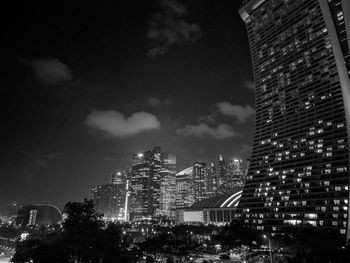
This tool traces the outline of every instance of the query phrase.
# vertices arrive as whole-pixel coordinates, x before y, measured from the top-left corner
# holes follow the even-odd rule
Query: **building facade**
[[[162,161],[163,165],[161,174],[160,195],[160,215],[167,218],[175,218],[176,188],[176,156],[173,154],[162,153]]]
[[[236,188],[240,188],[243,186],[246,179],[246,172],[244,168],[243,167],[243,163],[241,159],[235,158],[228,162],[228,171],[229,177],[227,182],[225,183],[230,191],[232,191]]]
[[[118,184],[111,184],[101,185],[94,187],[91,191],[91,196],[94,203],[94,207],[97,213],[103,214],[104,220],[111,221],[126,221],[127,215],[127,210],[126,201],[127,195],[126,182],[124,181],[123,183],[119,182]]]
[[[219,194],[218,178],[217,174],[218,175],[215,163],[210,163],[208,170],[207,183],[207,196],[209,197],[213,197]]]
[[[197,202],[205,199],[208,198],[207,191],[207,184],[208,170],[206,167],[206,163],[202,162],[195,162],[193,168],[193,180],[192,178],[193,189],[195,202]]]
[[[247,180],[244,187],[239,207],[240,213],[236,216],[255,229],[270,231],[279,231],[286,228],[311,229],[323,229],[332,233],[350,237],[348,212],[349,206],[349,124],[350,94],[349,67],[350,1],[346,0],[249,0],[240,10],[241,17],[246,24],[250,46],[256,92],[256,126]]]
[[[243,167],[243,163],[241,159],[235,158],[230,160],[226,160],[222,155],[219,155],[217,170],[217,188],[218,188],[217,192],[220,194],[226,193],[230,193],[236,189],[237,187],[240,188],[244,185],[245,177],[246,173]]]
[[[145,152],[133,155],[132,164],[129,181],[129,212],[131,221],[156,219],[165,216],[171,216],[173,208],[175,208],[175,189],[176,159],[175,155],[162,153],[160,147],[154,147],[153,149]]]
[[[193,186],[192,182],[193,172],[193,166],[191,166],[181,171],[176,174],[176,209],[185,208],[189,207],[190,206],[195,202],[194,197]]]

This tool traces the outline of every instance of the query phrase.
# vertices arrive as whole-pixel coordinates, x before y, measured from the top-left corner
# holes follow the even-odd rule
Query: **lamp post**
[[[270,261],[270,263],[273,263],[272,259],[271,244],[270,239],[267,235],[263,235],[263,238],[268,240],[269,246]]]

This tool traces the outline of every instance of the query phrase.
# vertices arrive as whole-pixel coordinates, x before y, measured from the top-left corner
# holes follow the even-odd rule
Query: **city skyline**
[[[128,262],[136,263],[169,262],[321,262],[350,262],[350,0],[131,0],[106,3],[28,3],[6,6],[3,35],[3,75],[0,79],[1,97],[0,172],[0,262]]]
[[[95,208],[98,213],[103,214],[104,220],[132,221],[147,220],[173,220],[180,217],[176,209],[184,209],[188,208],[196,202],[206,199],[234,193],[243,186],[247,171],[243,168],[241,159],[224,160],[226,159],[220,154],[215,162],[211,162],[208,166],[203,162],[193,162],[191,166],[179,172],[176,166],[176,155],[163,152],[162,148],[156,145],[150,149],[145,150],[141,153],[134,153],[128,166],[124,168],[118,169],[111,173],[109,183],[103,182],[91,189],[91,197],[94,202]]]
[[[0,195],[0,209],[15,200],[31,203],[54,203],[61,207],[68,201],[81,200],[89,195],[89,189],[104,179],[115,167],[124,166],[132,154],[157,144],[177,155],[178,170],[195,161],[208,162],[219,154],[248,159],[253,132],[254,108],[254,91],[248,45],[244,24],[238,14],[241,1],[134,1],[106,5],[61,5],[57,6],[33,4],[9,7],[8,12],[14,16],[14,23],[5,22],[4,41],[6,53],[3,58],[6,66],[1,83],[4,92],[1,100],[4,125],[1,138],[1,169],[3,190]]]

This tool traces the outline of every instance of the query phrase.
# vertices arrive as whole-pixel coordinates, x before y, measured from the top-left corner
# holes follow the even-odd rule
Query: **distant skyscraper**
[[[15,201],[11,203],[9,209],[9,220],[11,221],[15,220],[18,214],[18,211],[24,206],[17,201]]]
[[[245,169],[244,171],[242,160],[237,158],[234,158],[228,162],[228,180],[226,184],[228,189],[234,190],[243,186],[245,179]]]
[[[118,172],[113,172],[111,175],[110,184],[125,184],[126,178],[126,174],[123,170],[123,172],[117,171]]]
[[[208,169],[207,184],[207,195],[208,197],[212,197],[218,194],[219,194],[218,178],[217,173],[218,175],[216,168],[215,163],[210,163],[210,165]]]
[[[130,219],[132,220],[151,219],[160,217],[167,213],[174,205],[175,174],[176,159],[174,155],[161,154],[161,147],[155,147],[151,150],[143,153],[133,155],[132,166],[130,177],[130,194],[129,205]],[[171,189],[170,193],[161,193],[161,184],[163,191]],[[165,204],[166,199],[170,201],[170,204]]]
[[[91,191],[91,195],[93,202],[94,200],[95,209],[98,213],[103,214],[104,219],[108,220],[112,220],[125,221],[126,217],[126,193],[127,195],[126,187],[126,183],[112,184],[101,185],[94,187]]]
[[[206,163],[202,162],[195,162],[193,168],[193,184],[194,198],[196,202],[200,201],[204,199],[208,198],[207,191],[207,181],[208,171],[206,167]]]
[[[227,164],[223,156],[220,154],[219,156],[217,168],[217,170],[218,186],[220,193],[226,192],[225,191],[225,183],[227,180],[228,173]]]
[[[189,207],[195,202],[194,198],[193,185],[193,166],[192,166],[183,170],[176,174],[176,207],[177,209],[181,208],[185,208]]]
[[[247,26],[254,74],[256,97],[256,126],[252,153],[247,178],[239,206],[241,218],[248,225],[256,229],[271,231],[277,231],[287,228],[317,229],[321,228],[332,233],[340,233],[350,239],[349,222],[349,152],[350,82],[349,78],[350,16],[350,0],[250,0],[241,8],[240,13]]]
[[[175,198],[176,176],[176,157],[174,154],[170,154],[162,153],[162,161],[163,165],[161,173],[160,197],[160,212],[161,216],[164,216],[172,219],[175,215]]]

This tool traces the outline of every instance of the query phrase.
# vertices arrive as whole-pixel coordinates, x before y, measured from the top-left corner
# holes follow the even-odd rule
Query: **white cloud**
[[[70,70],[68,66],[55,58],[49,57],[47,58],[31,58],[33,59],[20,58],[19,61],[24,64],[29,66],[33,69],[35,76],[38,81],[47,84],[51,84],[49,85],[60,83],[58,82],[71,81],[72,79],[72,75]]]
[[[212,137],[216,139],[224,139],[236,136],[237,134],[230,125],[224,124],[219,124],[218,127],[211,127],[209,126],[205,123],[200,123],[197,125],[188,125],[182,129],[177,129],[177,133],[184,136],[188,136],[207,137]]]
[[[220,113],[227,116],[232,116],[236,117],[239,121],[244,122],[245,122],[250,118],[255,115],[255,110],[249,105],[244,106],[238,105],[234,105],[228,102],[221,102],[216,104]]]
[[[88,115],[86,121],[87,125],[96,129],[106,132],[107,134],[119,137],[127,137],[135,135],[141,132],[150,130],[159,129],[160,123],[156,116],[146,112],[137,112],[128,117],[117,111],[111,110],[101,111],[95,110]]]

